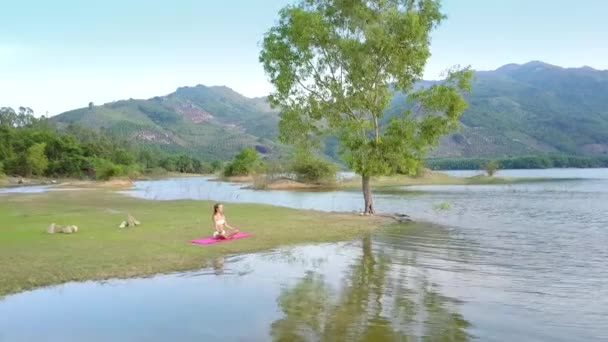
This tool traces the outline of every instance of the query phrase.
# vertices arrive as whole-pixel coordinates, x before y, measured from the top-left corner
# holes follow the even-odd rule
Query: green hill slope
[[[89,108],[83,108],[63,113],[52,119],[61,124],[75,123],[127,138],[145,144],[157,145],[168,151],[185,152],[206,159],[228,159],[244,147],[257,147],[259,151],[266,153],[280,150],[279,146],[274,142],[277,132],[278,115],[269,108],[262,100],[247,98],[226,87],[208,87],[200,85],[195,87],[184,87],[169,95],[145,100],[129,100],[119,101]]]
[[[454,157],[479,157],[514,156],[530,154],[549,153],[604,155],[608,153],[608,71],[601,71],[586,67],[580,68],[563,68],[540,62],[532,62],[522,65],[510,64],[493,71],[477,72],[472,92],[468,97],[469,107],[461,118],[461,130],[443,139],[439,148],[433,152],[433,156]],[[408,108],[403,96],[396,96],[388,113],[390,115]]]
[[[493,71],[476,72],[472,93],[468,97],[469,107],[462,117],[460,130],[442,139],[440,146],[431,153],[431,157],[499,157],[551,153],[567,154],[608,155],[608,72],[587,68],[563,68],[540,62],[531,62],[523,65],[510,64]],[[124,100],[90,108],[82,108],[58,115],[52,119],[62,124],[77,123],[131,139],[141,143],[158,145],[167,151],[186,152],[204,159],[229,159],[245,146],[257,147],[261,151],[273,153],[283,150],[276,142],[278,114],[270,109],[264,98],[247,98],[226,87],[208,87],[199,85],[194,87],[183,87],[168,95],[145,100]],[[386,119],[407,109],[407,102],[401,94],[396,94],[387,112]],[[329,139],[328,154],[335,155],[337,151],[334,140]],[[434,82],[424,81],[421,87]]]

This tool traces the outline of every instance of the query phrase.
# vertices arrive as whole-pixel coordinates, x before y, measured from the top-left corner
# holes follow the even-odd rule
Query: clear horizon
[[[84,107],[90,102],[100,104],[130,98],[148,98],[169,94],[179,87],[201,84],[209,86],[227,86],[248,97],[266,96],[272,89],[258,62],[259,43],[263,35],[274,23],[279,9],[294,1],[282,0],[265,0],[262,7],[259,2],[236,0],[229,6],[224,4],[181,0],[168,5],[160,1],[140,1],[120,2],[116,0],[85,6],[74,0],[60,0],[54,2],[33,4],[13,3],[3,6],[7,15],[0,25],[0,106],[29,106],[39,115],[54,115],[69,110]],[[448,18],[433,34],[431,49],[433,56],[428,60],[425,79],[438,79],[439,72],[455,64],[470,65],[477,70],[493,70],[503,65],[513,63],[522,64],[536,60],[568,68],[588,66],[600,70],[608,70],[608,46],[601,43],[603,37],[608,36],[608,27],[603,17],[608,11],[608,3],[601,0],[582,0],[575,6],[564,0],[516,0],[489,2],[481,0],[443,0],[443,6]]]

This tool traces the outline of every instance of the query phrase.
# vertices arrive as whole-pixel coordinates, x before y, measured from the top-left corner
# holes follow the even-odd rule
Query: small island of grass
[[[423,175],[417,176],[396,175],[390,176],[372,177],[371,184],[373,188],[390,188],[406,186],[425,185],[475,185],[498,184],[507,184],[550,181],[551,179],[536,177],[492,177],[483,175],[479,175],[467,177],[459,177],[453,176],[437,171],[426,171]],[[217,178],[216,181],[222,181],[238,183],[249,183],[248,188],[259,190],[324,190],[328,191],[337,190],[352,190],[361,188],[361,180],[358,176],[343,179],[332,182],[307,182],[299,180],[295,177],[268,177],[264,175],[259,176],[239,177]]]

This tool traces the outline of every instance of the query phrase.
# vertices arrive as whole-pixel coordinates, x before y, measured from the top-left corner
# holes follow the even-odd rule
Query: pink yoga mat
[[[244,238],[250,236],[250,234],[244,232],[240,232],[227,239],[216,238],[212,237],[208,237],[192,240],[191,242],[195,244],[212,244],[220,242],[233,240],[235,239]]]

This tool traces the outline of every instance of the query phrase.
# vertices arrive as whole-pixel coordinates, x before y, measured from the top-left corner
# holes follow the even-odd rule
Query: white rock
[[[72,225],[73,226],[69,226],[63,227],[62,232],[66,234],[69,234],[76,233],[78,229],[77,227]]]
[[[52,223],[47,227],[46,232],[49,234],[54,234],[56,231],[55,232],[56,224],[54,223]]]

